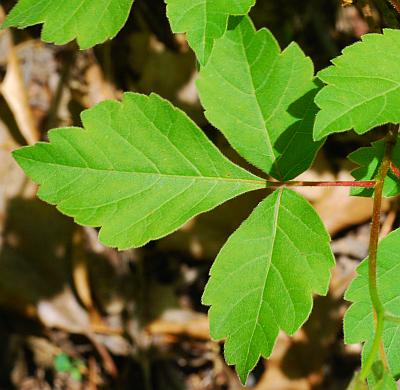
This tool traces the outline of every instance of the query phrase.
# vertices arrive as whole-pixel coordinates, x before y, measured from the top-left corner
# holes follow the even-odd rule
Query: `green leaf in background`
[[[384,140],[379,140],[381,141],[374,142],[371,147],[363,147],[350,154],[347,158],[361,166],[352,171],[352,176],[358,181],[373,180],[377,174],[383,158],[385,150],[385,144]],[[385,179],[383,194],[386,197],[392,197],[400,194],[400,179],[391,169]],[[353,187],[351,190],[351,195],[356,196],[362,196],[371,197],[374,192],[374,188],[359,188]],[[400,144],[399,137],[393,151],[391,160],[396,167],[400,167]]]
[[[293,43],[282,52],[272,34],[266,28],[256,32],[249,18],[245,17],[230,18],[230,28],[222,38],[216,41],[214,49],[207,64],[200,72],[198,86],[201,101],[206,110],[205,115],[213,125],[221,130],[231,144],[246,160],[279,180],[290,180],[306,170],[312,162],[322,142],[313,142],[312,129],[317,108],[314,103],[314,97],[318,89],[314,81],[313,63],[306,57],[297,44]]]
[[[57,372],[62,373],[68,373],[74,381],[82,381],[82,375],[81,371],[85,368],[83,364],[80,360],[71,358],[67,355],[65,353],[61,353],[56,356],[54,360],[54,367]]]
[[[49,131],[50,143],[39,143],[34,146],[22,148],[14,152],[14,157],[30,178],[41,185],[38,195],[41,199],[56,205],[60,211],[75,218],[76,222],[85,225],[102,227],[99,237],[104,244],[122,249],[141,246],[150,240],[162,237],[174,231],[191,218],[245,192],[265,187],[265,182],[227,160],[188,116],[157,95],[147,96],[126,92],[122,103],[106,101],[82,113],[82,119],[85,130],[80,128],[67,128]]]
[[[73,367],[70,372],[70,375],[73,380],[80,382],[82,379],[82,374],[79,369],[78,367]]]
[[[314,208],[302,196],[290,190],[282,189],[276,191],[259,204],[250,216],[229,239],[219,254],[210,272],[211,276],[203,296],[203,303],[211,306],[209,313],[211,336],[215,339],[226,338],[225,355],[228,364],[235,364],[240,377],[244,384],[250,371],[256,364],[260,356],[269,357],[280,329],[291,335],[298,330],[308,317],[312,309],[313,293],[326,294],[334,261],[330,246],[330,238]]]
[[[315,101],[321,109],[317,116],[314,131],[314,137],[318,140],[330,134],[354,129],[358,134],[362,134],[375,127],[387,123],[400,123],[400,30],[385,29],[383,34],[367,34],[362,37],[362,41],[347,47],[343,50],[343,54],[332,61],[333,65],[318,73],[318,77],[327,84],[318,94]]]
[[[64,353],[61,353],[56,356],[55,355],[54,363],[54,367],[57,372],[61,372],[63,373],[68,372],[72,369],[73,365],[72,361],[68,355]]]
[[[255,0],[236,0],[232,1],[220,0],[165,0],[167,4],[167,14],[170,21],[173,32],[178,33],[187,33],[187,38],[190,45],[196,54],[198,60],[201,65],[205,65],[212,50],[215,39],[220,38],[226,31],[229,15],[243,15],[248,13],[251,7],[255,4]]]
[[[372,343],[374,332],[374,327],[373,312],[369,294],[368,279],[368,259],[365,259],[357,269],[358,275],[351,284],[346,293],[345,298],[353,303],[345,314],[344,323],[345,342],[348,344],[365,342],[364,350],[369,350]],[[396,316],[400,316],[400,285],[398,276],[400,265],[400,228],[390,234],[381,241],[378,248],[377,280],[379,296],[386,310]],[[384,325],[383,342],[391,373],[397,378],[400,374],[400,323],[385,321]]]
[[[66,1],[58,0],[19,0],[17,4],[11,11],[7,17],[2,27],[16,27],[23,28],[38,24],[43,23],[42,38],[45,42],[51,42],[57,44],[65,44],[77,38],[79,46],[83,49],[91,47],[106,40],[114,37],[125,24],[134,0],[70,0]]]

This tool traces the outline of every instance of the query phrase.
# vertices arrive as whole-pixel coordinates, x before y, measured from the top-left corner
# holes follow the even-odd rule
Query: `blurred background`
[[[79,51],[74,43],[60,47],[40,42],[40,26],[21,31],[0,30],[0,390],[17,389],[36,389],[237,390],[242,388],[233,370],[223,362],[223,345],[210,340],[206,312],[200,301],[211,264],[227,238],[249,214],[265,193],[248,194],[196,218],[172,235],[138,249],[121,252],[106,248],[98,242],[96,229],[78,227],[71,220],[36,198],[37,187],[26,178],[9,154],[17,147],[46,139],[48,129],[80,124],[80,112],[105,99],[119,99],[123,91],[156,92],[186,111],[226,155],[251,170],[229,146],[223,136],[206,121],[196,91],[197,63],[183,36],[171,34],[163,0],[136,0],[128,23],[114,40],[87,51]],[[281,333],[270,361],[261,360],[249,378],[248,387],[260,390],[278,390],[345,389],[359,363],[361,345],[344,346],[341,321],[347,305],[342,294],[354,276],[357,263],[367,255],[371,212],[371,199],[349,197],[347,188],[335,189],[308,189],[302,192],[317,208],[333,238],[332,246],[337,260],[328,297],[316,298],[312,316],[301,330],[291,339]],[[258,28],[266,26],[273,32],[283,48],[295,39],[315,63],[316,70],[323,68],[347,45],[369,31],[378,31],[381,26],[399,26],[396,14],[385,1],[379,1],[376,9],[366,1],[306,0],[259,0],[250,15]],[[381,133],[378,129],[361,138],[349,133],[332,136],[319,154],[312,168],[301,176],[307,180],[348,180],[353,167],[346,157],[351,151],[378,138]],[[398,225],[396,201],[385,201],[382,234],[386,234]],[[0,22],[16,1],[0,0]]]

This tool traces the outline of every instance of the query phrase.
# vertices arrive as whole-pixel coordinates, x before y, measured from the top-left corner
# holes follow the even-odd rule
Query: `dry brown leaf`
[[[115,99],[119,97],[121,93],[117,91],[111,83],[105,79],[103,72],[98,63],[94,61],[94,63],[90,65],[85,74],[87,85],[88,83],[87,98],[85,101],[86,107],[91,107],[96,104],[104,100],[111,99]]]
[[[323,198],[317,201],[314,205],[316,209],[319,213],[327,228],[330,234],[334,235],[346,228],[366,222],[372,217],[373,202],[371,198],[350,196],[349,193],[349,188],[343,187],[333,187],[328,190]],[[350,174],[346,171],[341,171],[336,180],[353,180]],[[382,211],[387,211],[389,207],[389,202],[385,199],[382,206]]]
[[[278,337],[273,353],[268,362],[268,366],[257,385],[255,386],[255,390],[311,390],[311,386],[307,378],[291,379],[286,376],[282,369],[282,361],[287,353],[292,343],[291,339],[282,332]]]
[[[146,329],[152,336],[169,336],[180,337],[187,336],[198,339],[205,340],[210,340],[209,328],[209,324],[207,316],[203,314],[189,312],[180,310],[174,311],[168,311],[159,319],[150,323]]]
[[[9,37],[10,41],[8,56],[8,62],[6,75],[0,87],[0,90],[14,115],[16,122],[18,125],[21,133],[27,142],[29,144],[33,144],[40,140],[40,133],[39,131],[29,103],[29,99],[26,87],[23,78],[20,61],[17,55],[16,48]]]

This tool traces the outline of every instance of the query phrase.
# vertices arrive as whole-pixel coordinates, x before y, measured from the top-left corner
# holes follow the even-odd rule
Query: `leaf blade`
[[[250,216],[228,240],[218,256],[210,272],[210,278],[203,296],[203,303],[212,307],[209,311],[211,335],[215,339],[227,338],[225,349],[226,361],[235,365],[243,384],[260,356],[269,357],[280,328],[292,335],[304,322],[310,313],[312,305],[312,291],[322,295],[326,293],[330,277],[330,268],[335,264],[329,243],[329,237],[317,214],[304,198],[292,191],[284,189],[275,192],[260,203]],[[313,239],[305,241],[296,225],[301,225]]]
[[[314,143],[312,136],[313,123],[317,109],[313,101],[319,87],[314,82],[312,63],[296,44],[291,44],[282,53],[276,40],[268,30],[263,29],[256,32],[249,18],[231,19],[231,26],[224,36],[215,42],[215,46],[207,65],[201,69],[197,84],[201,101],[206,110],[205,115],[214,126],[221,130],[233,147],[250,163],[279,180],[289,180],[297,176],[310,166],[322,142]],[[298,152],[299,148],[303,151],[302,156]]]
[[[348,156],[349,159],[360,166],[351,172],[352,176],[358,181],[369,180],[373,180],[377,174],[384,155],[385,143],[382,139],[379,141],[375,142],[369,147],[363,147],[355,151]],[[384,183],[383,194],[386,197],[390,197],[397,196],[400,192],[400,178],[390,169]],[[350,193],[354,196],[362,196],[371,197],[374,192],[374,188],[360,188],[352,187]],[[396,167],[400,166],[400,143],[398,138],[392,152],[392,162]]]
[[[56,0],[19,0],[10,13],[3,24],[1,28],[12,27],[23,28],[34,25],[43,23],[42,38],[44,41],[61,45],[76,39],[81,49],[86,49],[114,37],[126,22],[134,0],[70,0],[67,2],[60,2]]]
[[[374,331],[374,322],[371,302],[368,287],[368,258],[361,263],[357,269],[357,276],[350,285],[345,295],[345,299],[352,302],[344,317],[344,329],[345,341],[348,344],[364,342],[363,354],[365,357],[365,351],[369,349],[372,343]],[[378,247],[377,279],[379,295],[383,305],[386,310],[396,316],[400,316],[399,304],[400,300],[400,289],[397,278],[397,272],[400,262],[400,251],[398,250],[400,239],[400,228],[383,238]],[[400,324],[385,321],[383,335],[383,343],[391,373],[397,378],[400,374]]]
[[[333,64],[316,75],[327,85],[317,94],[315,101],[321,109],[317,116],[314,131],[314,138],[318,140],[330,134],[354,129],[358,134],[362,134],[377,126],[389,123],[400,123],[400,80],[398,76],[399,58],[397,54],[400,43],[400,34],[399,30],[385,29],[383,34],[367,34],[362,37],[362,41],[349,46],[343,50],[342,55],[333,60]]]
[[[195,215],[207,211],[228,200],[245,192],[265,187],[265,181],[249,173],[226,159],[193,122],[182,112],[155,94],[147,96],[127,92],[122,103],[111,101],[104,102],[81,114],[85,130],[78,128],[69,128],[50,131],[49,136],[50,143],[40,143],[32,147],[25,147],[14,152],[14,157],[29,176],[41,185],[38,197],[56,206],[61,212],[75,218],[78,223],[91,226],[101,226],[99,238],[106,245],[122,248],[142,246],[150,240],[162,237],[175,230]]]
[[[170,21],[173,32],[178,33],[187,33],[188,42],[196,54],[201,65],[205,65],[213,48],[214,40],[220,38],[224,33],[227,27],[229,15],[243,15],[248,13],[251,8],[255,3],[255,0],[240,0],[228,3],[222,0],[166,0],[167,6],[167,14]]]

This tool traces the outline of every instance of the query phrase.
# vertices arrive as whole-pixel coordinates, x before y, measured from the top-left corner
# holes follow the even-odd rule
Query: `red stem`
[[[355,187],[370,188],[374,188],[376,183],[375,181],[293,181],[283,182],[267,181],[267,187],[277,188],[278,187]]]
[[[396,12],[400,14],[400,2],[397,0],[388,0],[389,2],[396,11]]]
[[[390,162],[390,168],[397,177],[400,178],[400,169],[396,166],[395,166],[393,162]]]

